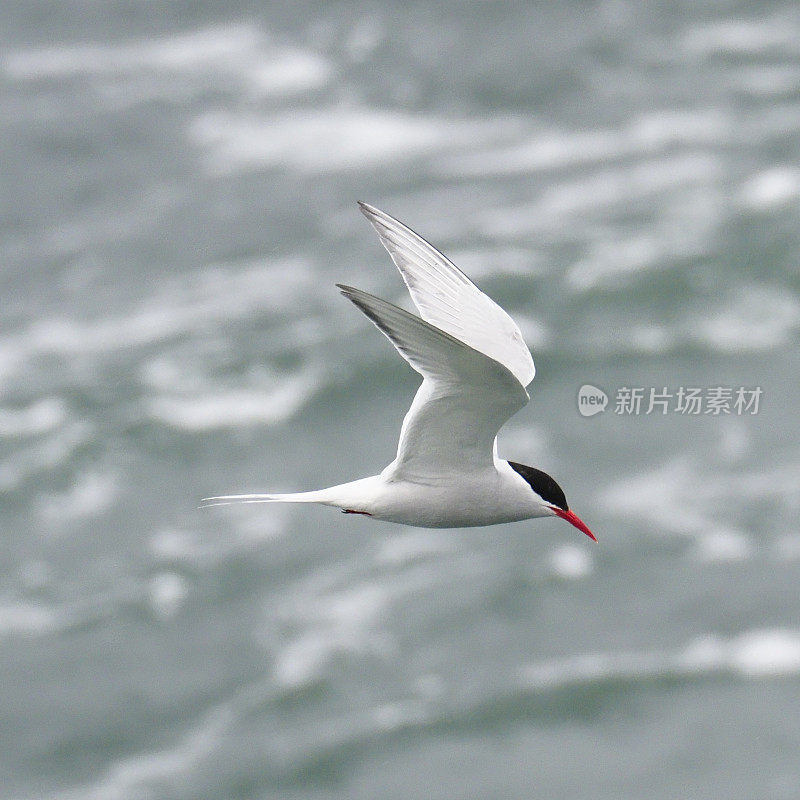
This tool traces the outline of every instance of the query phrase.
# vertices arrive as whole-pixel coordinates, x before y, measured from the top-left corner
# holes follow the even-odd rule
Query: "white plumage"
[[[403,277],[420,317],[359,289],[339,284],[340,290],[385,334],[405,360],[424,378],[402,425],[396,458],[380,474],[317,491],[287,494],[230,495],[206,498],[204,504],[280,502],[320,503],[385,520],[424,527],[461,527],[487,525],[545,516],[561,516],[593,538],[588,528],[568,509],[563,493],[554,480],[541,471],[499,459],[496,450],[496,435],[504,423],[530,400],[526,388],[535,375],[534,362],[518,328],[509,315],[478,288],[452,262],[406,226],[380,210],[361,202],[361,210],[372,224]]]

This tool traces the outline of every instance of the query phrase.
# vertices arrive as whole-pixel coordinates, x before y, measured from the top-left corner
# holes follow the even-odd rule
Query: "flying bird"
[[[593,533],[569,507],[563,490],[553,478],[541,470],[498,457],[496,436],[505,422],[530,401],[526,388],[535,376],[534,362],[517,325],[501,307],[478,289],[466,275],[438,250],[396,219],[365,203],[358,203],[402,275],[420,317],[355,287],[337,284],[340,291],[372,321],[423,380],[402,424],[396,458],[379,474],[319,490],[298,493],[229,495],[205,498],[202,505],[241,503],[316,503],[340,508],[344,512],[413,526],[437,528],[484,526],[542,517],[560,517],[596,541]]]

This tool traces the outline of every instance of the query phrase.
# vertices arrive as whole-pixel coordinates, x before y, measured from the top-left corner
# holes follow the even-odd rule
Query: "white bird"
[[[567,521],[594,540],[592,532],[569,508],[563,491],[554,479],[541,470],[498,458],[496,437],[503,424],[530,400],[526,388],[535,375],[534,363],[517,325],[505,311],[479,289],[451,261],[402,223],[376,208],[360,202],[361,210],[372,224],[404,280],[421,317],[356,288],[336,285],[379,329],[423,380],[402,425],[396,457],[380,474],[319,490],[298,493],[230,495],[204,498],[203,505],[276,502],[320,504],[339,507],[342,511],[413,526],[439,528],[482,526],[555,515]]]

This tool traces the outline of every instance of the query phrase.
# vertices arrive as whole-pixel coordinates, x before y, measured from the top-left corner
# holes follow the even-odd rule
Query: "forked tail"
[[[314,503],[337,507],[344,510],[373,515],[374,510],[373,501],[383,484],[380,476],[372,476],[347,483],[313,491],[277,494],[250,494],[218,496],[205,498],[201,501],[200,507],[247,503],[270,503],[274,502],[295,503]]]
[[[319,503],[329,505],[336,505],[326,490],[278,494],[249,494],[218,496],[203,498],[200,503],[201,508],[214,506],[235,504],[280,502],[291,503]]]

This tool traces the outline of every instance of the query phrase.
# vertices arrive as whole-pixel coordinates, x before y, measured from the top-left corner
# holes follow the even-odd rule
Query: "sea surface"
[[[2,800],[325,800],[508,798],[582,800],[792,800],[800,796],[800,12],[795,2],[358,2],[5,0],[0,7],[0,792]],[[465,530],[415,530],[313,507],[262,506],[198,509],[207,494],[316,488],[377,472],[393,458],[399,427],[419,379],[333,286],[340,281],[406,303],[401,279],[355,204],[359,198],[389,211],[442,249],[517,319],[537,362],[531,402],[500,434],[500,455],[552,473],[600,543],[555,519]],[[579,414],[578,393],[585,385],[608,405],[592,417]]]

